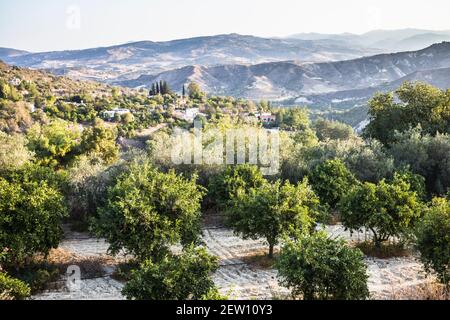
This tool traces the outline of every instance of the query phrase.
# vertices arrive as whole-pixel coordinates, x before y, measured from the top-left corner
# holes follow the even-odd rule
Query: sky
[[[433,30],[450,30],[450,1],[444,0],[289,0],[87,0],[0,0],[0,46],[36,52],[45,51],[81,49],[119,44],[140,40],[162,41],[207,35],[235,33],[267,37],[281,37],[303,32],[336,33],[350,32],[359,34],[376,29],[419,28]]]

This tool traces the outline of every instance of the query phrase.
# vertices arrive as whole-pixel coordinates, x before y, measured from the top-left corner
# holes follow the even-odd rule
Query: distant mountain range
[[[181,91],[182,86],[192,81],[198,82],[204,90],[212,94],[225,95],[255,99],[268,99],[287,104],[304,104],[320,109],[342,109],[363,105],[374,92],[394,89],[405,80],[423,80],[443,88],[450,88],[450,42],[440,42],[450,38],[450,31],[433,31],[414,29],[388,31],[380,30],[361,35],[349,34],[330,35],[320,34],[299,34],[283,39],[269,39],[235,34],[201,37],[163,42],[142,41],[109,47],[72,51],[33,53],[12,49],[0,48],[0,59],[9,64],[46,70],[58,75],[63,75],[78,79],[93,80],[132,88],[149,87],[153,81],[165,80],[175,91]],[[417,48],[421,49],[390,53],[401,48]]]
[[[143,74],[154,74],[177,68],[193,65],[211,66],[221,64],[247,64],[291,60],[301,62],[335,61],[355,58],[379,52],[375,49],[364,48],[357,45],[351,46],[331,41],[317,41],[293,39],[270,39],[233,34],[160,42],[142,41],[109,47],[70,51],[35,53],[23,53],[19,55],[10,49],[0,50],[0,59],[10,64],[40,69],[45,69],[60,75],[66,75],[76,78],[104,81],[135,78]]]
[[[136,79],[116,82],[117,85],[132,87],[148,86],[153,82],[163,80],[167,81],[172,88],[181,88],[184,84],[194,81],[198,83],[208,92],[220,95],[228,95],[253,99],[261,99],[280,100],[293,104],[307,104],[316,106],[324,106],[341,105],[347,107],[356,105],[375,92],[398,87],[405,80],[423,80],[443,88],[450,88],[450,42],[443,42],[418,51],[384,54],[343,61],[318,63],[300,64],[293,62],[275,62],[251,65],[224,65],[208,67],[202,66],[190,66],[153,75],[144,75]]]
[[[348,33],[340,34],[303,33],[293,35],[287,38],[294,39],[317,41],[331,41],[338,45],[346,45],[363,47],[368,48],[375,48],[387,52],[410,51],[414,51],[422,49],[436,43],[444,41],[450,41],[450,30],[442,31],[437,31],[418,29],[403,29],[401,30],[375,30],[360,35]]]

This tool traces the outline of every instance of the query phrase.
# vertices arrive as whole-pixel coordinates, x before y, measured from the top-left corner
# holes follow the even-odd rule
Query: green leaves
[[[425,132],[434,136],[437,133],[450,133],[449,92],[442,91],[430,85],[418,82],[414,83],[405,82],[395,93],[400,101],[399,103],[394,102],[394,96],[392,93],[386,94],[378,94],[369,102],[371,122],[365,130],[365,135],[379,140],[386,145],[389,145],[395,141],[395,131],[403,132],[420,124]]]
[[[17,279],[15,279],[0,271],[0,300],[22,300],[26,298],[30,295],[31,291],[27,284]]]
[[[25,261],[25,259],[36,253],[48,254],[51,249],[57,247],[62,235],[61,222],[67,211],[63,199],[62,195],[45,181],[36,182],[34,181],[16,181],[10,182],[0,177],[0,226],[0,251],[6,250],[5,264],[17,266]]]
[[[359,183],[350,171],[346,167],[342,161],[337,159],[335,160],[329,160],[317,166],[310,175],[310,180],[314,189],[323,203],[327,203],[334,210],[342,197],[349,192],[352,187]]]
[[[421,255],[420,259],[424,265],[427,272],[436,274],[440,282],[449,290],[450,282],[450,201],[444,198],[435,198],[427,209],[423,218],[419,224],[416,231],[416,248],[420,251]]]
[[[200,233],[200,204],[205,190],[196,185],[195,178],[187,180],[171,171],[166,174],[159,172],[148,162],[139,164],[133,163],[127,171],[117,179],[116,183],[108,192],[108,204],[100,210],[98,219],[95,220],[94,229],[99,236],[106,237],[110,244],[110,251],[115,254],[124,249],[142,261],[146,259],[156,259],[162,256],[167,252],[170,245],[178,243],[187,244],[198,241]]]
[[[293,298],[302,298],[306,300],[363,300],[369,297],[369,293],[367,285],[368,276],[363,254],[359,249],[348,248],[344,241],[329,239],[325,233],[319,232],[309,236],[304,236],[294,241],[288,241],[282,248],[279,259],[277,262],[277,267],[281,284],[291,289]]]
[[[391,237],[401,237],[407,235],[411,230],[411,228],[420,216],[422,205],[416,192],[412,191],[410,183],[406,181],[397,175],[391,183],[382,180],[379,184],[366,183],[354,187],[342,200],[339,205],[342,221],[345,227],[351,230],[359,230],[362,228],[370,229],[374,235],[374,240],[377,245]]]
[[[257,239],[262,237],[266,239],[270,247],[269,256],[273,255],[274,246],[278,244],[280,239],[283,234],[296,235],[309,232],[313,227],[319,212],[319,200],[305,180],[296,186],[292,185],[288,182],[283,185],[280,180],[274,183],[264,182],[260,187],[251,187],[247,189],[240,186],[232,196],[226,213],[227,223],[236,233],[241,235],[245,238]]]
[[[122,292],[128,299],[143,300],[199,300],[205,297],[211,297],[216,290],[210,275],[218,269],[218,263],[216,258],[208,254],[206,250],[202,248],[196,248],[189,246],[179,255],[168,254],[160,261],[156,263],[151,260],[147,260],[143,262],[139,270],[133,272],[131,279],[126,285]],[[217,298],[218,294],[213,295]]]
[[[79,142],[80,136],[80,130],[72,124],[69,123],[62,120],[56,120],[47,125],[42,125],[36,124],[27,132],[28,143],[28,147],[36,154],[36,158],[43,164],[51,166],[56,166],[62,164],[66,164],[73,156],[72,152],[74,151]]]

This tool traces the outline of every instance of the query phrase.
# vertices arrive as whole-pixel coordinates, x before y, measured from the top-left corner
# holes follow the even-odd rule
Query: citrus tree
[[[198,241],[200,233],[200,207],[204,191],[196,184],[195,177],[190,180],[186,179],[172,171],[165,173],[160,172],[147,161],[140,163],[132,163],[127,171],[117,178],[115,185],[108,190],[108,198],[106,206],[99,209],[98,218],[94,219],[93,229],[98,236],[105,237],[110,245],[109,249],[115,255],[123,249],[135,256],[138,260],[143,261],[147,259],[158,259],[167,253],[170,245],[179,243],[188,244]]]
[[[416,243],[416,247],[421,254],[420,259],[423,263],[427,272],[436,274],[440,282],[444,285],[448,294],[450,287],[450,201],[444,198],[435,198],[427,210],[425,215],[418,227],[416,233],[417,238]]]
[[[372,231],[374,241],[376,246],[380,247],[382,243],[388,240],[392,237],[401,237],[408,234],[420,216],[421,212],[423,206],[417,193],[411,190],[411,184],[401,176],[397,176],[391,183],[383,180],[378,184],[366,183],[354,187],[342,200],[339,206],[343,225],[352,231],[357,231],[363,228],[366,228]]]
[[[295,241],[288,241],[283,247],[276,265],[279,273],[280,283],[291,290],[293,298],[302,298],[306,300],[363,300],[369,297],[367,268],[364,262],[364,254],[358,249],[349,248],[343,240],[333,240],[324,233],[320,232],[309,236],[305,236]]]
[[[234,232],[246,239],[252,239],[265,238],[269,246],[269,257],[273,257],[274,249],[283,234],[297,235],[303,233],[307,233],[315,226],[315,220],[318,215],[320,202],[306,180],[297,185],[293,185],[288,182],[283,184],[279,181],[272,183],[266,182],[257,188],[253,188],[247,191],[242,188],[238,189],[235,195],[232,195],[231,204],[226,213],[226,220],[228,225],[233,228]]]

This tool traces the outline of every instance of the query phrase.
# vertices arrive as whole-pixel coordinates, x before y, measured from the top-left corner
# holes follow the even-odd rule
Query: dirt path
[[[278,284],[277,271],[253,266],[245,262],[245,257],[257,253],[262,253],[268,251],[264,241],[254,240],[244,240],[235,236],[231,230],[219,227],[211,227],[204,230],[204,240],[209,251],[220,258],[220,267],[213,277],[221,292],[227,295],[232,299],[267,299],[282,298],[288,295],[289,291]],[[413,257],[386,259],[366,258],[369,276],[369,289],[374,299],[389,299],[393,297],[396,290],[417,286],[427,283],[429,279],[425,278],[422,267]],[[65,285],[33,297],[33,299],[44,300],[114,300],[123,299],[121,292],[123,284],[111,278],[115,266],[104,265],[105,274],[101,277],[81,280],[80,290],[69,290]],[[108,244],[104,241],[94,239],[88,235],[79,233],[67,232],[66,238],[61,244],[60,248],[82,257],[93,258],[109,257],[107,253]],[[348,240],[356,240],[364,235],[351,235],[339,226],[327,226],[327,232],[334,237],[342,237]]]
[[[78,288],[69,289],[63,277],[60,282],[53,284],[52,289],[32,297],[35,300],[123,300],[124,298],[121,293],[123,284],[115,280],[111,277],[115,270],[115,265],[108,264],[103,266],[104,275],[86,280],[82,273]],[[77,256],[82,258],[99,259],[105,258],[114,259],[107,254],[108,245],[106,241],[93,238],[87,234],[72,232],[66,230],[65,235],[65,240],[61,243],[60,248]]]
[[[243,240],[233,235],[231,230],[220,228],[206,229],[204,239],[209,251],[221,259],[221,266],[214,278],[222,293],[227,294],[231,293],[231,297],[235,299],[267,299],[278,298],[288,295],[289,291],[278,284],[276,270],[263,270],[263,269],[250,266],[241,259],[254,252],[266,252],[268,247],[261,241]],[[366,258],[365,262],[368,267],[369,279],[368,284],[373,299],[390,299],[398,289],[416,286],[428,282],[421,264],[411,257],[382,259]],[[342,237],[348,240],[364,239],[364,235],[352,235],[339,226],[331,226],[326,228],[327,232],[334,237]]]

